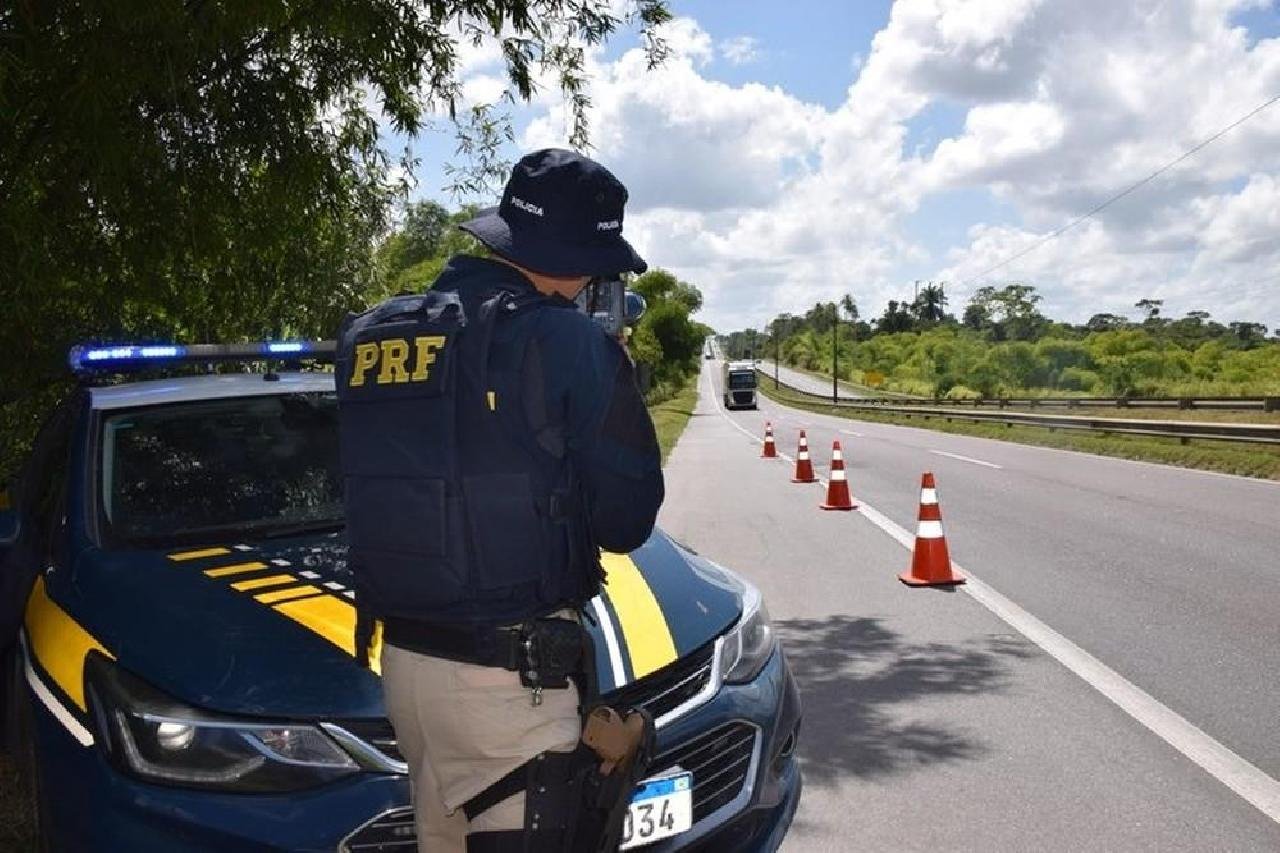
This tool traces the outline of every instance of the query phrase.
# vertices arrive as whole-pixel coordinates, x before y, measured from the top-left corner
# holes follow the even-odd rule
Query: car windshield
[[[103,420],[100,465],[102,512],[113,537],[129,541],[174,541],[194,539],[218,533],[269,536],[290,531],[342,525],[342,490],[338,462],[337,404],[334,395],[316,393],[237,398],[160,406],[110,414]]]
[[[751,389],[756,387],[756,380],[754,372],[745,371],[729,373],[729,386],[731,390],[742,390]]]

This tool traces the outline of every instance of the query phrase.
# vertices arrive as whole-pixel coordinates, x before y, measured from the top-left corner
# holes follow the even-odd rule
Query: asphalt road
[[[801,390],[825,396],[829,399],[831,394],[831,382],[829,377],[824,379],[783,366],[777,365],[771,360],[761,360],[758,367],[772,378],[775,374],[783,382]],[[867,395],[841,382],[839,388],[839,399],[865,399]]]
[[[804,692],[806,715],[801,747],[807,788],[787,850],[1280,850],[1280,825],[1241,796],[1274,797],[1280,772],[1280,626],[1280,486],[1272,483],[798,412],[762,399],[760,412],[719,410],[718,362],[705,362],[698,410],[670,459],[662,527],[711,558],[734,568],[761,586]],[[910,561],[908,551],[884,530],[896,525],[914,532],[920,473],[935,471],[953,559],[983,582],[959,592],[907,589],[895,579]],[[782,452],[794,453],[797,429],[806,427],[821,477],[833,438],[843,442],[852,490],[867,512],[819,512],[820,487],[790,484],[790,463],[758,458],[765,419],[773,421]],[[1137,712],[1152,705],[1153,732],[1094,687],[1107,678],[1083,676],[991,611],[974,593],[987,589],[1134,690]]]

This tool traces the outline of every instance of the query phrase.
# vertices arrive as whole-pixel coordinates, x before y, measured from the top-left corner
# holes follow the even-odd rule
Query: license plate
[[[691,772],[677,772],[670,775],[648,779],[639,784],[633,796],[624,824],[622,839],[619,850],[627,850],[673,836],[690,829],[692,825],[692,795],[693,781]]]

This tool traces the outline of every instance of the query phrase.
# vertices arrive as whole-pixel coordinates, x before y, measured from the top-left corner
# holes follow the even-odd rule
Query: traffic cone
[[[806,433],[802,428],[799,435],[799,443],[796,461],[795,474],[792,480],[793,483],[812,483],[817,481],[809,455]]]
[[[906,584],[913,586],[940,586],[964,583],[967,578],[952,569],[938,501],[933,473],[923,473],[917,534],[910,571],[899,575],[899,579]]]
[[[826,501],[819,507],[824,510],[851,510],[856,507],[852,500],[846,476],[841,446],[838,440],[833,442],[831,466]]]
[[[762,454],[762,458],[777,458],[775,442],[771,424],[766,421],[764,444]]]

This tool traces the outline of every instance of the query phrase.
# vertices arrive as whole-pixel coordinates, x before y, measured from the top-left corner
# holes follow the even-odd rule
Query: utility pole
[[[775,343],[775,373],[774,377],[775,383],[775,391],[779,390],[780,348],[781,338],[776,320],[773,325],[773,331]]]
[[[832,345],[833,351],[832,374],[832,400],[833,406],[838,404],[838,386],[837,382],[838,370],[838,340],[839,308],[838,303],[832,301]]]

